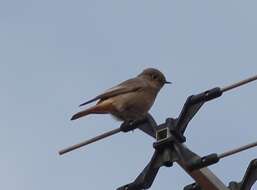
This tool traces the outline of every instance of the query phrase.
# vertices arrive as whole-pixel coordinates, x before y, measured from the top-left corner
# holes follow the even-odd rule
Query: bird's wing
[[[83,106],[90,103],[95,101],[99,99],[101,100],[105,99],[122,94],[130,92],[133,92],[139,90],[145,86],[147,85],[145,81],[140,79],[141,78],[132,78],[134,79],[130,79],[123,82],[118,85],[111,88],[107,90],[103,93],[88,101],[80,105],[81,106]]]

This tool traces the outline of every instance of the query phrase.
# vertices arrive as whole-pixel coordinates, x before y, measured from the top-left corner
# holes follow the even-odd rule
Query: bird
[[[129,79],[105,91],[101,94],[95,97],[84,103],[79,105],[81,107],[98,100],[98,101],[95,105],[81,111],[77,113],[72,116],[71,120],[75,120],[79,118],[84,117],[90,114],[111,114],[115,118],[120,121],[128,122],[135,121],[143,119],[147,116],[148,112],[154,103],[157,95],[162,88],[165,84],[169,84],[172,82],[167,81],[163,73],[157,69],[153,68],[145,68],[139,75],[134,78]]]

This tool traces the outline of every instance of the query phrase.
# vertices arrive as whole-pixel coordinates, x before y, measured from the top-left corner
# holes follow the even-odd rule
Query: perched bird
[[[144,118],[147,114],[153,104],[158,93],[163,86],[166,84],[172,83],[167,81],[163,73],[156,69],[152,68],[147,68],[141,73],[136,77],[125,81],[114,87],[109,89],[103,93],[88,101],[79,106],[83,106],[92,102],[98,100],[97,104],[73,115],[71,121],[87,115],[92,114],[110,114],[119,120],[127,122],[139,120]]]

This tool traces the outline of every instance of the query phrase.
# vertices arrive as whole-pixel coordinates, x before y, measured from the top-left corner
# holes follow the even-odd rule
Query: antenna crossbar
[[[242,146],[229,151],[227,151],[218,155],[218,158],[221,159],[225,157],[231,156],[232,155],[246,150],[254,147],[257,146],[257,141],[243,146]]]
[[[221,91],[224,92],[228,91],[241,86],[251,82],[257,80],[257,75],[255,75],[255,76],[247,78],[247,79],[237,82],[231,85],[229,85],[225,87],[222,88]]]

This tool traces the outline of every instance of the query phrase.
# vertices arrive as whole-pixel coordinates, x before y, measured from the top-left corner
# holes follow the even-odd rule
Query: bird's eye
[[[152,79],[155,80],[157,79],[157,76],[155,75],[151,75]]]

